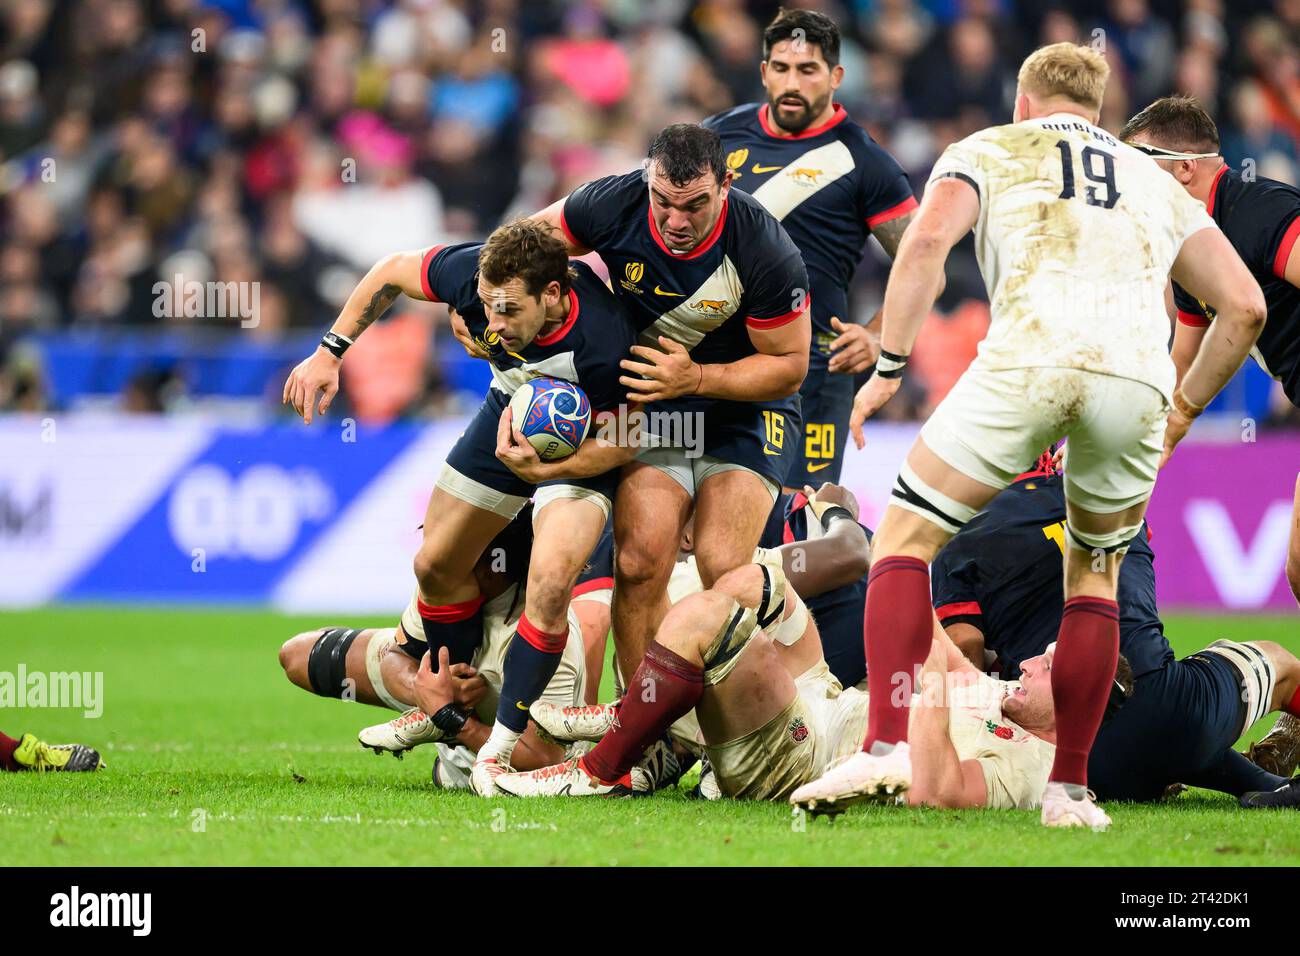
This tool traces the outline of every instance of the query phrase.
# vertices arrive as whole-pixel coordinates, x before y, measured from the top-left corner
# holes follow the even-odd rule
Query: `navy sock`
[[[436,661],[438,649],[445,645],[448,649],[450,663],[470,663],[483,638],[483,598],[480,596],[468,601],[452,605],[432,606],[418,600],[417,606],[424,632],[424,638]]]
[[[502,686],[495,720],[517,733],[522,733],[527,727],[529,706],[540,697],[557,670],[568,636],[568,630],[552,633],[541,632],[523,615],[520,619],[504,660]]]

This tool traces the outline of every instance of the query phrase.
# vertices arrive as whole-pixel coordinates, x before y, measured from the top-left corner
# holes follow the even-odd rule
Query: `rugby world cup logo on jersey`
[[[624,273],[625,278],[620,280],[620,285],[628,291],[638,294],[642,292],[638,284],[644,276],[645,263],[637,261],[632,261],[625,264]]]
[[[823,174],[823,170],[819,169],[804,167],[792,169],[790,176],[794,183],[805,186],[814,186],[818,185],[818,178]]]

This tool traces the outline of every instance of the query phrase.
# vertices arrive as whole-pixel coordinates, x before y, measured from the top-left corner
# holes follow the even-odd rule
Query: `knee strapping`
[[[1099,534],[1085,533],[1072,526],[1067,518],[1066,527],[1066,536],[1072,547],[1082,551],[1091,552],[1099,551],[1109,554],[1123,554],[1128,551],[1128,546],[1141,530],[1142,526],[1140,522],[1136,525],[1123,527],[1111,532]]]
[[[978,510],[936,490],[920,479],[908,464],[904,461],[891,493],[891,504],[913,512],[954,535],[972,518],[977,514]]]
[[[321,697],[342,698],[346,685],[346,659],[348,651],[360,631],[356,629],[333,627],[324,630],[310,650],[307,665],[307,675],[313,692]]]

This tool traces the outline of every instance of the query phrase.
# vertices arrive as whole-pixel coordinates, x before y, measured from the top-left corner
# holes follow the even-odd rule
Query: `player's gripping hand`
[[[878,375],[872,375],[856,394],[850,420],[851,433],[856,447],[860,450],[866,445],[862,429],[863,423],[889,401],[898,390],[902,382],[902,378],[882,378]]]
[[[339,374],[341,360],[322,347],[318,347],[314,353],[293,369],[284,386],[282,404],[290,404],[307,425],[311,424],[316,404],[319,396],[319,414],[323,417],[339,389]]]
[[[465,710],[473,709],[486,695],[488,688],[485,678],[480,675],[474,667],[466,663],[451,664],[449,669],[452,689],[453,703]]]
[[[628,388],[628,401],[645,403],[670,399],[697,392],[703,380],[703,367],[693,362],[686,348],[679,343],[664,336],[658,336],[660,350],[640,345],[631,347],[632,354],[645,361],[621,360],[622,369],[633,374],[621,376],[619,382]]]
[[[831,317],[832,329],[839,334],[829,343],[832,354],[827,369],[834,374],[857,374],[864,371],[875,363],[879,355],[880,347],[880,335],[866,326],[843,322],[837,317]]]
[[[417,704],[425,714],[434,715],[446,705],[456,702],[448,649],[444,645],[438,648],[438,670],[433,670],[431,652],[427,650],[421,660],[414,683],[414,690]]]
[[[1161,458],[1158,467],[1162,469],[1170,459],[1177,445],[1186,435],[1194,420],[1174,407],[1168,415]]]
[[[454,336],[472,358],[489,359],[489,353],[477,344],[471,334],[465,321],[456,309],[449,306],[448,311],[451,328]]]
[[[804,485],[803,492],[820,520],[822,511],[832,506],[844,507],[852,516],[856,522],[859,517],[860,509],[856,498],[849,489],[841,485],[825,482],[816,491],[809,485]]]
[[[523,434],[513,427],[512,410],[508,404],[499,418],[497,440],[496,457],[521,479],[532,484],[537,484],[554,477],[553,465],[542,461],[538,455],[536,450]]]

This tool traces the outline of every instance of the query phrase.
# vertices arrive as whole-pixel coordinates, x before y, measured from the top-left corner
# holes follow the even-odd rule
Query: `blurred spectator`
[[[529,214],[591,178],[637,167],[655,130],[760,97],[761,33],[778,0],[9,0],[0,7],[0,354],[0,408],[43,408],[51,395],[38,344],[63,329],[112,335],[134,327],[150,345],[182,335],[217,353],[231,343],[263,354],[268,369],[329,323],[361,273],[387,252],[482,236],[506,217]],[[1217,114],[1229,162],[1255,161],[1259,174],[1293,180],[1300,149],[1300,0],[1054,0],[1045,4],[992,0],[782,0],[827,11],[843,28],[841,103],[899,158],[919,188],[945,145],[985,125],[1010,121],[1018,63],[1035,44],[1067,40],[1104,44],[1113,69],[1102,121],[1112,130],[1153,98],[1175,91],[1195,95]],[[384,420],[402,412],[438,415],[458,407],[440,363],[458,347],[433,340],[439,309],[399,302],[391,327],[376,326],[345,369],[359,414]],[[950,256],[946,292],[906,394],[889,407],[894,418],[926,411],[969,355],[988,312],[972,242],[966,240]],[[157,411],[187,400],[186,379],[164,362],[132,379],[120,402],[126,408]],[[230,283],[258,293],[258,320],[177,308],[190,284]],[[873,246],[851,289],[854,314],[865,319],[879,302],[889,263]]]

